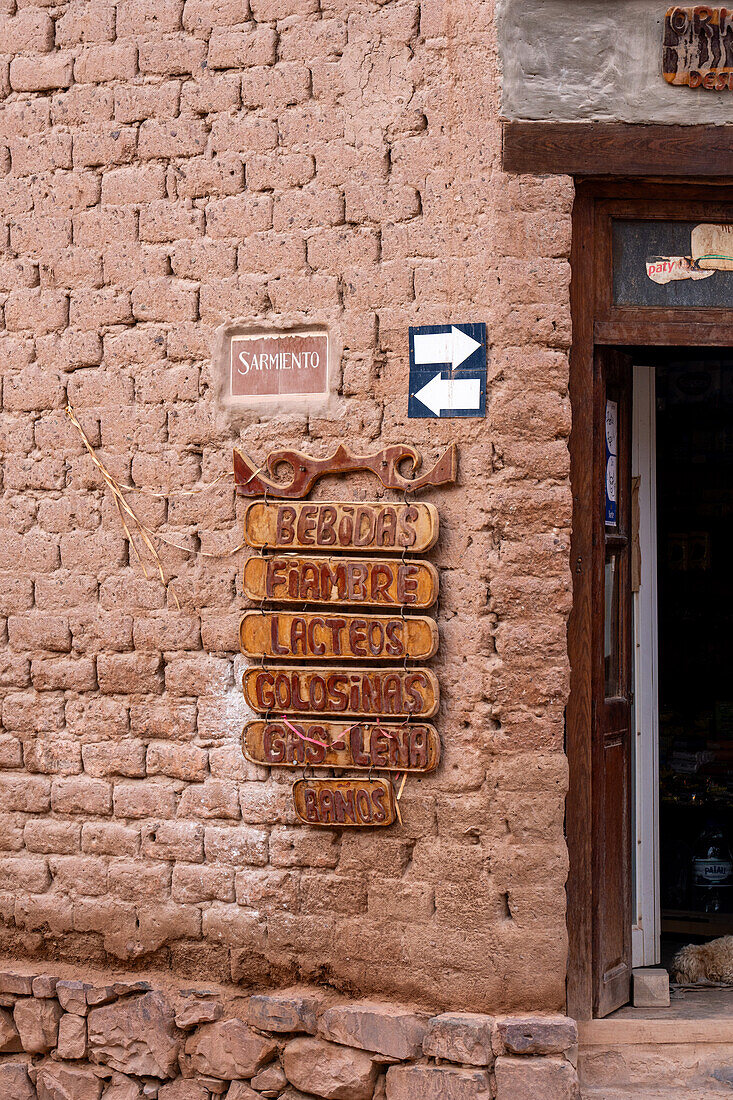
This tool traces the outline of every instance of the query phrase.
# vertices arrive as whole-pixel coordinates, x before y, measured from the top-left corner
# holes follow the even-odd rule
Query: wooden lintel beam
[[[636,177],[721,178],[733,176],[733,126],[701,125],[697,126],[580,122],[536,122],[510,121],[503,124],[503,168],[505,172],[521,174],[555,174],[585,177]]]

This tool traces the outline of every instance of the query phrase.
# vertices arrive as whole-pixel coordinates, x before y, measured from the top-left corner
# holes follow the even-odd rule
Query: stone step
[[[649,1086],[640,1085],[615,1088],[604,1087],[586,1088],[581,1089],[581,1100],[670,1100],[671,1095],[669,1087],[656,1088]],[[684,1100],[722,1100],[726,1096],[730,1097],[730,1089],[724,1086],[712,1086],[693,1089],[688,1086],[684,1086]]]

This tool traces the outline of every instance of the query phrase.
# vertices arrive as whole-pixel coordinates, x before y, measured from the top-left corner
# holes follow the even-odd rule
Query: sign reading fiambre
[[[314,603],[355,604],[372,607],[404,606],[417,609],[429,608],[437,600],[439,583],[437,570],[430,563],[412,560],[376,560],[309,556],[281,555],[272,558],[252,557],[246,561],[244,571],[244,590],[247,597],[254,601],[270,600],[282,603]]]
[[[253,548],[341,551],[354,550],[372,553],[407,550],[419,553],[430,548],[438,538],[438,513],[433,505],[421,503],[270,503],[256,501],[247,506],[244,519],[245,539]]]
[[[282,397],[325,397],[328,393],[328,334],[324,332],[281,332],[277,333],[233,335],[230,342],[230,396],[236,400]]]
[[[375,769],[424,773],[436,768],[440,758],[440,743],[436,730],[432,725],[417,723],[396,724],[368,722],[337,722],[297,719],[291,720],[283,719],[249,722],[245,728],[243,744],[244,755],[253,763],[270,766]]]
[[[438,646],[438,631],[434,621],[424,616],[399,617],[303,613],[279,611],[252,611],[245,614],[240,625],[241,652],[248,657],[269,657],[289,659],[341,658],[363,660],[386,660],[398,658],[428,659],[434,655]]]

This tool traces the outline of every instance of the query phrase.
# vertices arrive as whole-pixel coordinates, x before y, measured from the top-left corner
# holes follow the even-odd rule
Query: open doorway
[[[726,686],[728,584],[724,565],[729,505],[725,464],[733,371],[733,207],[730,188],[610,181],[578,183],[574,216],[571,294],[573,321],[570,378],[573,425],[571,439],[573,605],[569,621],[570,691],[566,712],[566,748],[571,769],[566,818],[570,866],[568,885],[568,1012],[580,1020],[607,1016],[631,1000],[632,967],[668,962],[676,941],[710,940],[730,927],[726,883],[692,889],[692,866],[706,826],[732,831],[733,816],[728,810],[726,702],[733,702]],[[646,455],[638,455],[640,410],[636,382],[646,377]],[[708,877],[723,874],[726,852],[722,845],[706,853]],[[726,248],[702,247],[712,233]],[[672,270],[659,259],[686,261]]]
[[[633,964],[669,966],[678,948],[733,932],[733,675],[733,577],[729,566],[733,513],[733,357],[729,350],[703,349],[642,350],[634,356],[634,440],[631,483],[637,499],[635,570],[632,564],[632,589],[634,593],[635,676],[634,807],[636,850]]]

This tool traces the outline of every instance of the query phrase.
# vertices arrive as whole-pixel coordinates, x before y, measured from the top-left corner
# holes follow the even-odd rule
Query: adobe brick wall
[[[159,0],[0,0],[0,270],[3,482],[0,519],[2,732],[0,736],[0,949],[19,956],[157,968],[248,985],[318,981],[348,993],[389,995],[443,1009],[558,1011],[563,1007],[566,956],[563,713],[568,684],[565,626],[570,603],[568,437],[570,181],[504,177],[499,167],[498,81],[492,3],[449,0]],[[193,497],[184,493],[230,469],[233,442],[259,461],[277,444],[324,454],[342,438],[367,451],[395,441],[415,443],[430,460],[452,439],[460,446],[459,485],[429,494],[440,510],[442,535],[430,558],[441,568],[440,651],[442,766],[433,776],[408,781],[401,804],[404,825],[386,832],[318,832],[293,825],[289,778],[249,765],[242,756],[241,660],[237,656],[243,556],[206,558],[162,548],[181,610],[150,568],[147,577],[127,545],[114,502],[62,410],[68,400],[115,477],[163,494],[135,496],[140,518],[186,548],[220,553],[240,543],[242,508],[227,483]],[[218,415],[211,358],[216,326],[234,318],[266,324],[299,321],[328,323],[343,349],[338,397],[327,414],[245,418],[235,431]],[[487,420],[406,421],[408,324],[467,320],[487,321],[491,347]],[[376,496],[373,479],[319,485],[315,496]]]

